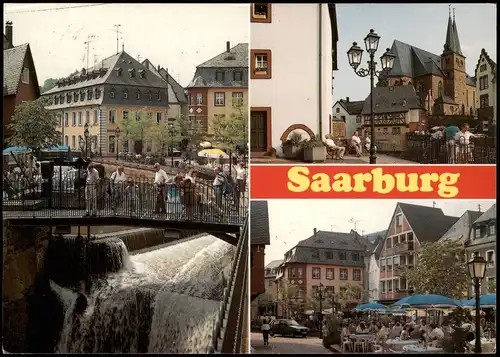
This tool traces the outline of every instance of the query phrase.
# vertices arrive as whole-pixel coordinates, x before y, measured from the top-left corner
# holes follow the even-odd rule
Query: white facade
[[[352,136],[355,130],[362,125],[361,120],[361,114],[357,115],[349,114],[346,109],[339,100],[334,105],[332,109],[332,117],[333,121],[342,120],[345,124],[345,136],[347,137]]]
[[[251,50],[270,50],[272,55],[271,60],[272,76],[268,79],[251,79],[250,103],[252,107],[264,107],[271,108],[271,146],[281,153],[281,137],[290,126],[300,124],[307,126],[315,135],[324,135],[329,133],[332,104],[332,33],[328,4],[277,4],[272,4],[272,21],[268,23],[251,23]]]
[[[475,74],[476,78],[476,87],[478,107],[480,108],[489,106],[493,107],[493,122],[496,123],[496,105],[497,101],[496,94],[496,63],[492,61],[486,51],[483,49],[479,58],[478,65],[476,66],[476,70]],[[487,103],[482,103],[481,96],[487,96],[488,98]],[[482,80],[484,77],[486,80]],[[486,83],[486,88],[485,85],[485,81]]]
[[[379,297],[380,275],[380,270],[379,263],[377,259],[375,254],[371,254],[369,263],[368,272],[368,280],[369,302],[379,301]]]

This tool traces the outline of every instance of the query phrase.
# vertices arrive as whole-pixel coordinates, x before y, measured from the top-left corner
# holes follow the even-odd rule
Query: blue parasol
[[[413,307],[426,309],[427,308],[453,308],[459,306],[454,300],[444,296],[438,295],[427,295],[421,294],[419,295],[415,295],[404,298],[391,305],[391,307],[404,308],[408,308]]]
[[[386,306],[382,304],[378,303],[367,303],[365,304],[361,304],[354,308],[353,310],[358,311],[368,311],[375,310],[386,309]]]

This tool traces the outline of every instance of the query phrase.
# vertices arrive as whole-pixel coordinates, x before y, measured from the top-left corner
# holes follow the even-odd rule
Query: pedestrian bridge
[[[214,235],[239,234],[248,210],[248,196],[246,192],[239,193],[230,187],[223,192],[213,188],[208,182],[200,182],[193,185],[171,184],[160,186],[147,182],[110,185],[109,180],[104,179],[93,185],[88,185],[43,183],[35,187],[12,191],[3,197],[3,219],[8,220],[10,225],[35,226],[131,226],[166,229],[186,229],[202,231]]]

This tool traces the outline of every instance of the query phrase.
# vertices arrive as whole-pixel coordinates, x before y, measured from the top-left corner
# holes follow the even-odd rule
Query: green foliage
[[[304,140],[299,143],[299,147],[303,149],[306,148],[319,147],[323,147],[326,145],[325,144],[321,139],[317,139],[317,136],[314,135],[313,134],[309,140]]]
[[[235,107],[236,109],[236,113],[232,113],[230,117],[225,117],[221,118],[220,116],[213,118],[211,124],[211,129],[214,135],[214,143],[217,147],[234,151],[239,143],[244,142],[246,146],[248,130],[248,114],[246,109],[243,105],[239,105]]]
[[[360,300],[366,292],[361,285],[347,283],[341,288],[339,292],[335,294],[335,302],[340,305],[341,309],[345,309],[348,303]]]
[[[297,287],[292,284],[285,278],[279,280],[278,284],[278,288],[277,299],[280,306],[281,306],[283,315],[287,317],[291,315],[291,311],[294,304],[294,299],[297,293]]]
[[[416,294],[434,294],[441,295],[456,299],[462,299],[467,288],[469,281],[466,265],[461,258],[465,256],[464,247],[458,242],[448,241],[442,242],[424,242],[418,251],[418,263],[414,268],[405,270],[405,274],[407,278],[408,285],[413,287]]]
[[[151,123],[151,126],[145,129],[144,138],[155,143],[159,146],[161,152],[164,153],[166,148],[171,140],[168,124],[163,122],[158,123]]]
[[[449,322],[450,326],[454,329],[461,328],[462,325],[468,321],[470,321],[472,318],[471,314],[469,309],[465,309],[460,307],[454,309],[446,316],[446,320]]]
[[[177,134],[176,137],[176,141],[180,141],[186,138],[190,144],[197,145],[203,138],[203,132],[202,127],[200,122],[196,120],[191,120],[182,115],[177,117],[175,123],[175,129]]]
[[[496,279],[490,279],[487,284],[488,293],[496,293]]]
[[[323,337],[323,344],[325,348],[329,348],[332,345],[341,344],[341,321],[334,315],[326,315],[325,318],[326,333]]]
[[[55,113],[45,108],[48,104],[47,98],[42,97],[34,101],[27,101],[16,106],[15,111],[8,128],[12,131],[13,135],[7,139],[8,144],[14,146],[30,146],[38,149],[54,145],[61,144],[61,133],[55,129],[59,123]]]
[[[42,94],[43,93],[53,88],[57,85],[57,81],[60,80],[64,79],[62,78],[49,78],[45,80],[43,86],[40,86],[40,90]],[[73,76],[79,72],[80,71],[76,70],[70,74],[69,77]]]
[[[258,306],[262,308],[273,306],[275,302],[275,298],[271,295],[267,293],[262,293],[264,294],[259,295],[257,299]]]
[[[138,112],[138,117],[132,116],[125,120],[123,119],[119,120],[118,123],[121,132],[120,135],[120,140],[122,143],[129,140],[136,141],[144,141],[147,137],[147,132],[151,126],[152,127],[154,123],[152,118],[147,116],[149,115],[145,112]]]

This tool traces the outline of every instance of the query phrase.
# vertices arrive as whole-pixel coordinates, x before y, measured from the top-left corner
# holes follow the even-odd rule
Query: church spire
[[[449,16],[447,29],[446,40],[443,53],[446,53],[450,52],[458,54],[463,56],[460,45],[460,41],[459,41],[455,18],[455,9],[453,9],[453,19],[451,12],[451,5],[449,5]]]

